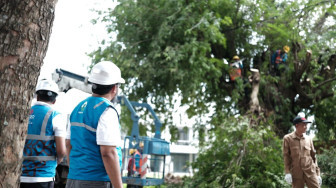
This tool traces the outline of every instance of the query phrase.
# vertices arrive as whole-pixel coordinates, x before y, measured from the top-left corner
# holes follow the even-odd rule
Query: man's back
[[[55,169],[57,165],[56,156],[58,156],[57,147],[61,150],[63,149],[65,155],[65,146],[57,146],[55,140],[59,139],[59,136],[63,137],[65,140],[65,119],[47,103],[41,101],[37,101],[34,106],[32,106],[30,113],[28,127],[28,131],[23,153],[23,159],[22,174],[20,179],[21,183],[49,182],[52,182],[55,176]]]
[[[110,181],[105,169],[104,165],[100,151],[100,147],[97,143],[97,135],[98,123],[102,115],[107,108],[110,108],[114,110],[117,115],[117,112],[112,105],[107,99],[99,97],[90,97],[78,104],[73,111],[70,117],[70,122],[71,126],[70,131],[71,144],[72,148],[70,154],[70,160],[69,179],[85,180],[100,181]],[[121,149],[122,148],[118,147],[119,151],[121,155]]]
[[[52,125],[52,118],[59,113],[53,111],[49,106],[41,105],[36,105],[31,108],[31,112],[29,120],[28,129],[28,133],[23,153],[24,155],[24,159],[22,169],[22,176],[29,177],[45,177],[49,179],[55,176],[56,160],[56,151],[55,142],[53,137],[54,133]]]
[[[120,171],[120,164],[122,159],[120,146],[121,138],[120,133],[119,116],[110,101],[114,99],[117,95],[120,84],[126,82],[121,76],[120,70],[114,63],[106,61],[102,61],[93,66],[91,73],[88,80],[92,83],[92,96],[80,103],[73,111],[70,118],[70,127],[67,132],[67,140],[66,140],[68,160],[70,164],[69,169],[69,173],[66,188],[98,187],[109,187],[112,183],[115,188],[122,188],[122,183]]]

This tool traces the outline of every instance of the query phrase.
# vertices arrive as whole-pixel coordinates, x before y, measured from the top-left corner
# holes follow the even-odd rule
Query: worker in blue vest
[[[67,117],[54,110],[51,106],[55,103],[58,91],[58,86],[53,81],[45,80],[41,80],[38,84],[36,89],[37,101],[33,105],[30,111],[27,136],[23,152],[23,158],[22,173],[20,179],[20,188],[53,188],[56,169],[57,164],[62,161],[66,154],[66,148],[65,143],[66,131]]]
[[[272,55],[271,60],[271,64],[273,68],[273,73],[274,71],[275,75],[280,76],[280,66],[283,65],[287,65],[285,64],[286,62],[288,57],[287,55],[290,49],[290,47],[286,45],[286,46],[283,47],[283,50],[280,49],[275,51]]]
[[[88,81],[92,83],[92,90],[93,94],[89,97],[81,102],[75,107],[70,116],[70,126],[68,126],[66,142],[69,168],[69,172],[67,181],[66,188],[83,188],[87,187],[104,188],[111,187],[118,188],[122,188],[122,183],[120,170],[122,157],[121,154],[121,139],[119,119],[119,115],[111,101],[117,97],[118,89],[120,84],[125,82],[121,75],[121,71],[113,62],[103,61],[93,66],[91,74]]]

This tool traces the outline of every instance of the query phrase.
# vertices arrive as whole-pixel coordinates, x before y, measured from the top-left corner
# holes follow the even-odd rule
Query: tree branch
[[[334,95],[334,93],[325,93],[327,94],[321,95],[321,98],[320,96],[319,101],[327,98],[335,96]]]
[[[314,88],[315,89],[317,89],[328,83],[333,81],[336,80],[336,77],[329,79],[324,81]]]

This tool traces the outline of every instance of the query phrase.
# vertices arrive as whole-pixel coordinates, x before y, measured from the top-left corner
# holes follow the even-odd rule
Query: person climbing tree
[[[242,76],[242,71],[243,67],[242,60],[240,60],[239,56],[235,55],[232,60],[232,63],[230,63],[230,68],[229,73],[230,77],[230,81],[233,82],[238,78],[241,78]]]
[[[276,76],[280,76],[280,72],[281,66],[286,65],[285,63],[286,63],[288,56],[287,58],[288,51],[289,53],[290,47],[286,45],[283,48],[283,50],[280,49],[275,51],[272,55],[271,59],[272,73],[276,75]]]

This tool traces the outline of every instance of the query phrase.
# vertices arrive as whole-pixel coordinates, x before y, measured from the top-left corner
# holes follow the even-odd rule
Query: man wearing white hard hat
[[[45,188],[50,188],[54,187],[54,181],[57,164],[62,161],[66,154],[65,140],[66,134],[66,126],[67,120],[66,116],[61,114],[53,109],[52,106],[55,103],[58,91],[58,87],[53,81],[47,80],[41,80],[38,84],[36,88],[37,100],[33,105],[30,111],[27,136],[23,152],[23,158],[22,173],[20,179],[20,188],[34,188],[38,187]]]
[[[117,96],[119,84],[126,83],[121,76],[120,70],[113,62],[103,61],[93,66],[89,80],[92,84],[92,95],[78,104],[71,113],[70,120],[70,126],[68,126],[66,145],[69,165],[69,173],[66,188],[83,188],[88,187],[103,188],[111,187],[118,188],[122,188],[122,183],[120,169],[122,157],[121,154],[121,140],[119,118],[119,114],[111,101]]]

